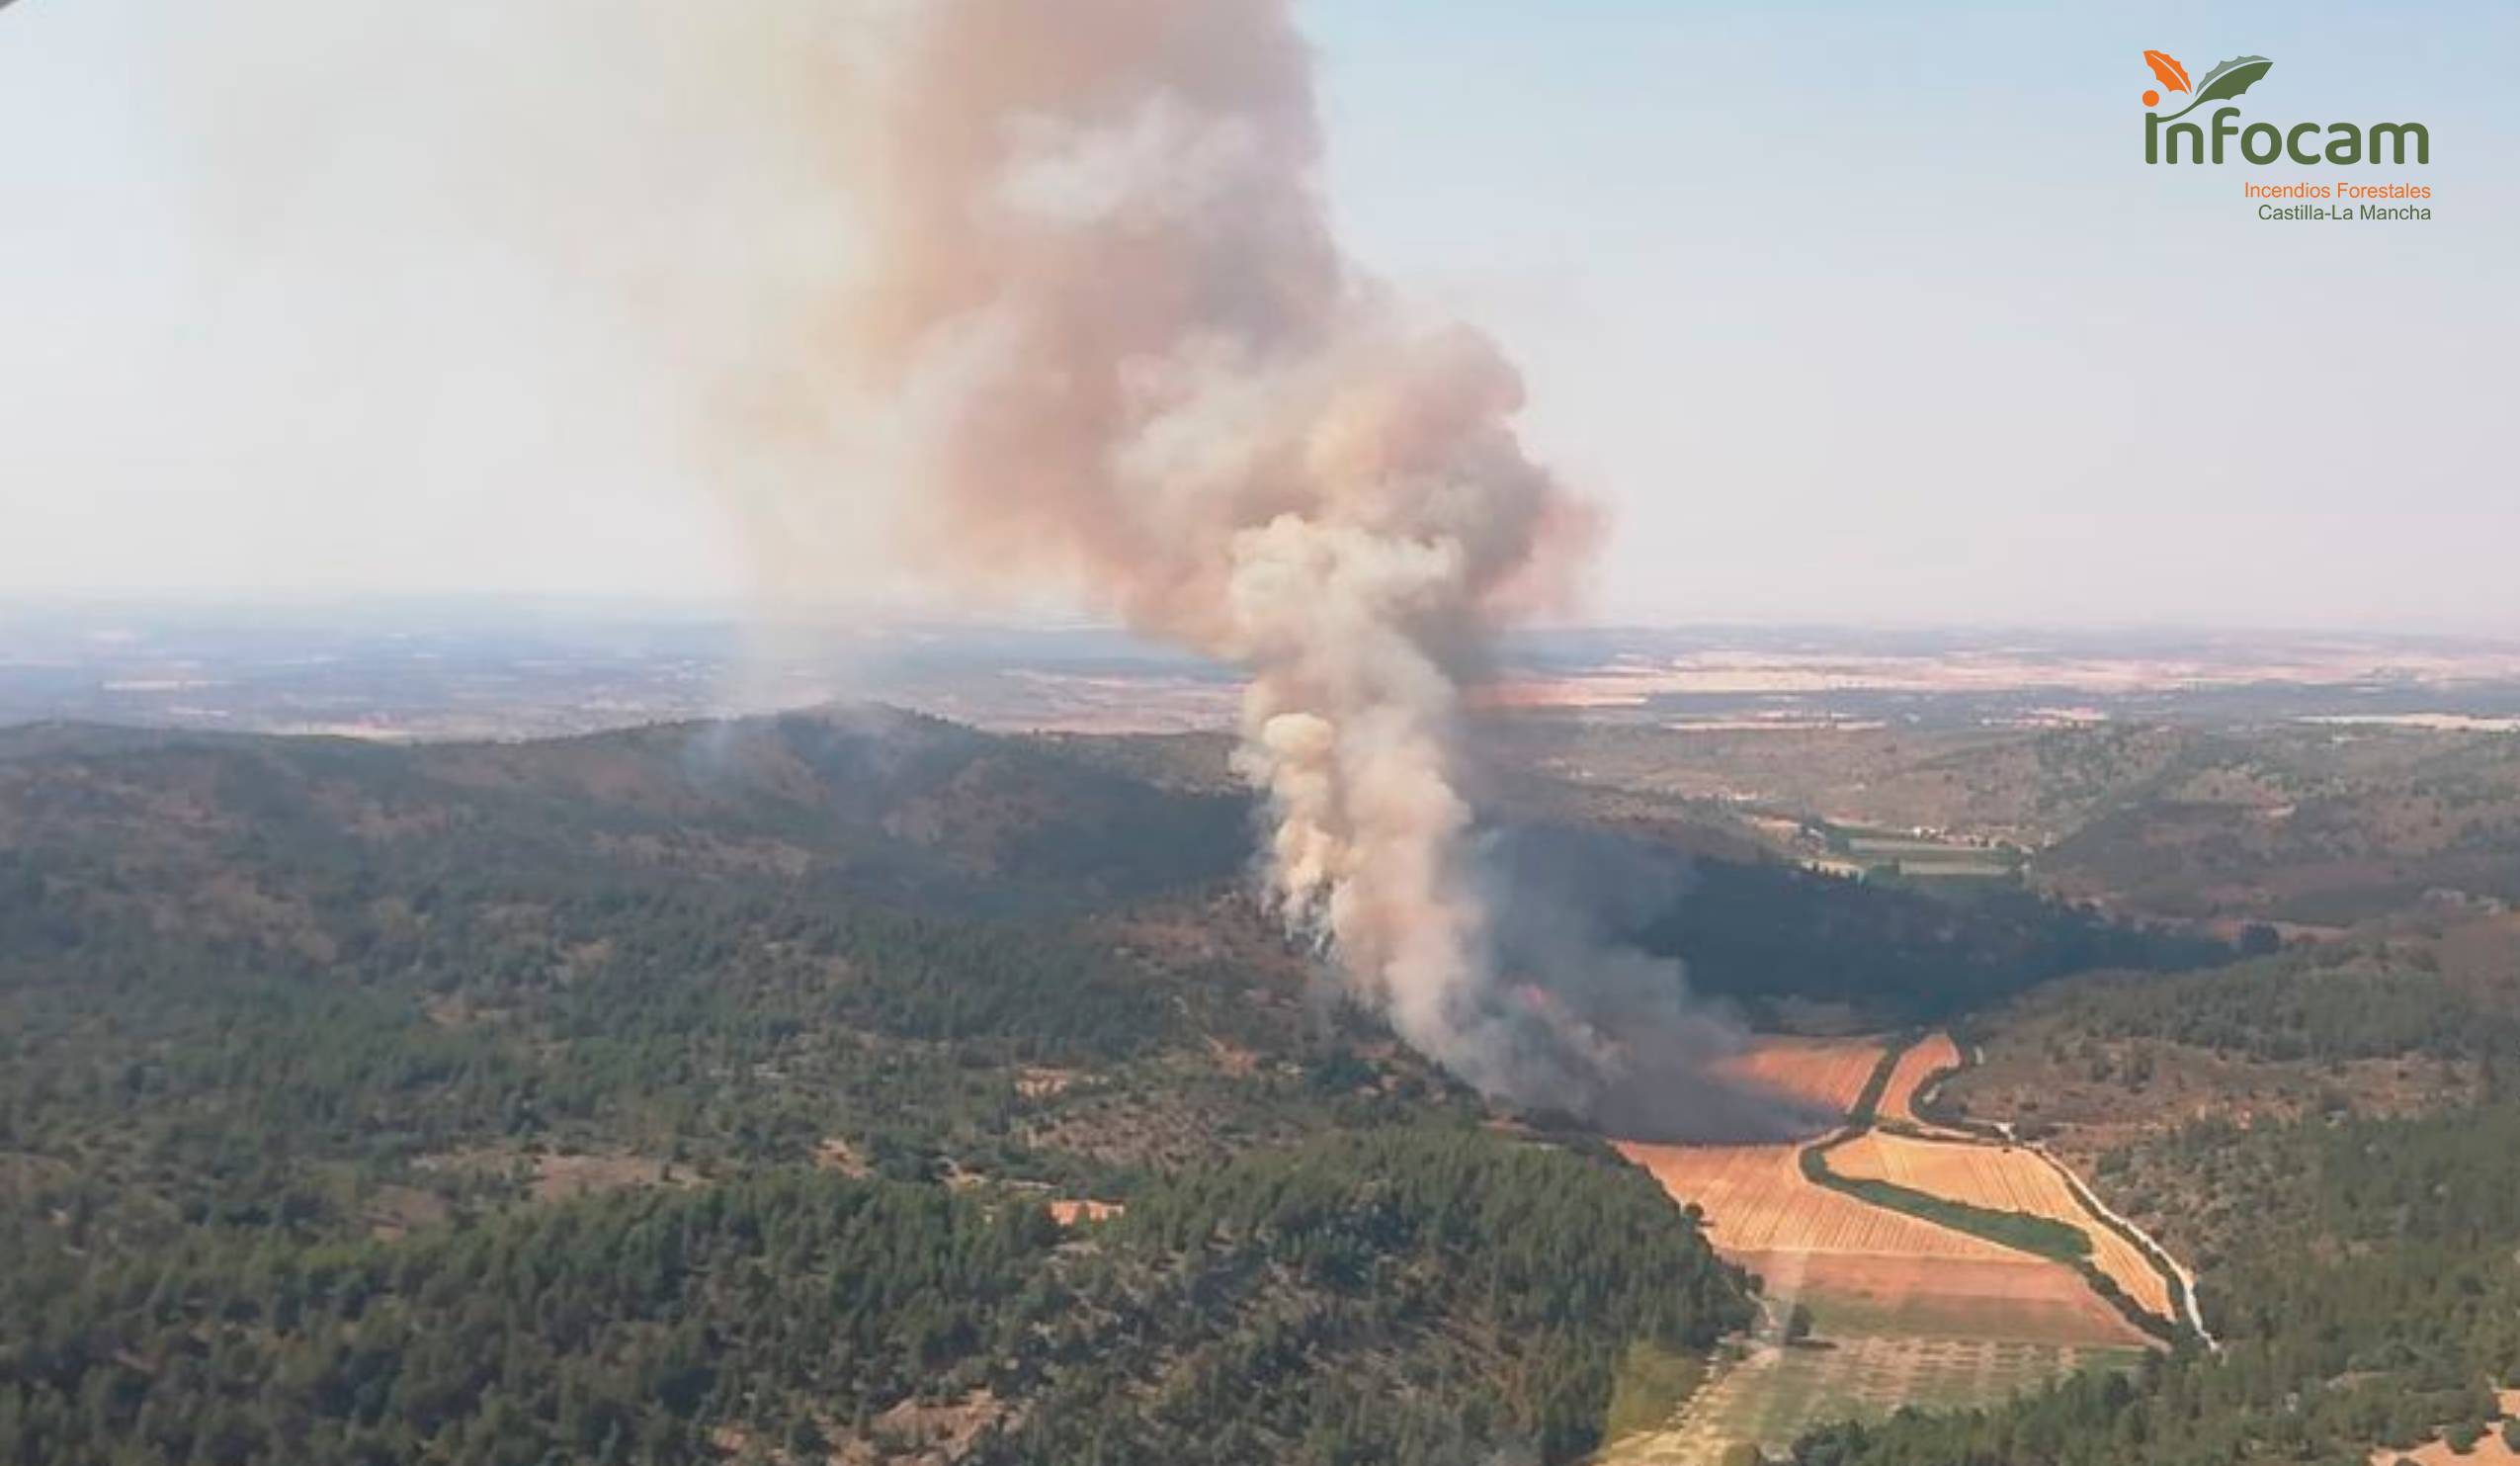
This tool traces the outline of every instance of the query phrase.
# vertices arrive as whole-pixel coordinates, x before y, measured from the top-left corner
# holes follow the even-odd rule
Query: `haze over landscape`
[[[2520,618],[2506,464],[2520,20],[2507,7],[2014,10],[1239,0],[579,0],[390,7],[378,0],[0,0],[0,1466],[2379,1466],[2520,1463]],[[2145,115],[2217,102],[2221,117],[2421,118],[2425,210],[2280,228],[2239,194],[2277,170],[2140,162]]]
[[[1418,299],[1486,327],[1521,363],[1536,452],[1615,516],[1585,614],[1600,620],[2382,627],[2517,634],[2495,430],[2514,302],[2510,156],[2520,113],[2496,79],[2518,43],[2509,7],[2336,8],[2123,6],[2075,15],[1938,6],[1806,13],[1596,3],[1554,9],[1412,3],[1303,7],[1320,67],[1328,204],[1357,258]],[[677,81],[677,54],[740,69],[745,38],[689,41],[643,8],[445,9],[388,17],[377,6],[91,0],[13,7],[0,54],[0,173],[17,224],[0,237],[1,384],[0,584],[19,589],[482,592],[738,599],[751,590],[740,534],[693,464],[690,360],[721,361],[741,331],[684,335],[667,371],[647,329],[749,279],[748,311],[825,274],[839,220],[786,132],[793,73],[733,94]],[[2141,165],[2141,50],[2164,44],[2195,62],[2250,52],[2277,58],[2264,97],[2289,117],[2423,117],[2436,133],[2441,217],[2420,230],[2270,230],[2243,214],[2234,178]],[[823,590],[915,603],[921,586],[863,554]],[[294,403],[286,433],[253,406],[277,394]]]

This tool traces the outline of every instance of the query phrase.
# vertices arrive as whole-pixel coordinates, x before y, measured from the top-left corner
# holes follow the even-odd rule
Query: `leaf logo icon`
[[[2177,59],[2162,51],[2148,49],[2143,52],[2143,58],[2162,85],[2171,91],[2185,93],[2191,91],[2189,74]]]
[[[2162,119],[2166,123],[2209,102],[2236,99],[2267,74],[2273,62],[2264,56],[2244,55],[2224,61],[2206,73],[2195,89],[2193,99],[2185,108]]]

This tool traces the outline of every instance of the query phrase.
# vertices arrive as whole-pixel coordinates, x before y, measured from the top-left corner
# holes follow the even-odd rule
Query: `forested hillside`
[[[1160,788],[1030,740],[993,737],[930,718],[866,707],[714,725],[658,726],[540,743],[385,745],[328,738],[224,738],[48,727],[0,732],[0,843],[57,860],[113,854],[133,891],[183,893],[211,873],[247,887],[271,883],[255,864],[271,862],[281,883],[362,869],[403,885],[453,873],[589,881],[638,869],[736,884],[773,877],[821,881],[861,898],[964,913],[1028,913],[1136,897],[1233,873],[1248,856],[1247,808],[1233,795]],[[181,913],[237,928],[255,917],[204,902]],[[266,892],[286,906],[294,892]]]
[[[0,1446],[21,1462],[870,1460],[1448,1462],[1521,1450],[1568,1460],[1595,1441],[1613,1400],[1748,1320],[1742,1279],[1716,1263],[1686,1215],[1623,1162],[1487,1131],[1476,1099],[1354,1012],[1316,1001],[1309,965],[1240,893],[1251,834],[1243,797],[1093,745],[991,737],[934,721],[872,710],[614,733],[543,744],[388,745],[44,728],[0,734],[0,1227],[12,1258],[0,1315]],[[1757,1005],[1802,995],[1861,1016],[1939,1012],[2085,964],[2188,961],[2212,948],[2131,931],[2019,895],[1971,904],[1699,856],[1632,829],[1579,834],[1608,865],[1656,898],[1604,927],[1688,958],[1700,986]],[[1126,1208],[1080,1235],[1051,1222],[1049,1203],[1090,1199]]]
[[[2059,986],[2024,1003],[2024,1012],[2093,1041],[2156,1040],[2263,1062],[2359,1060],[2417,1055],[2441,1059],[2478,1059],[2520,1052],[2520,993],[2508,980],[2486,984],[2445,972],[2430,943],[2378,940],[2306,947],[2207,971],[2165,976],[2113,975]]]
[[[101,940],[230,944],[264,967],[390,966],[452,984],[443,959],[496,953],[501,976],[583,967],[628,906],[673,905],[660,919],[706,943],[670,955],[715,962],[782,922],[830,920],[878,941],[865,910],[1016,923],[1018,947],[1086,915],[1236,885],[1252,858],[1251,813],[1244,796],[1178,771],[1136,742],[993,737],[934,720],[870,708],[716,725],[634,730],[546,743],[384,746],[332,739],[231,738],[54,728],[0,732],[0,920],[18,923],[0,960]],[[1545,851],[1547,866],[1602,873],[1561,893],[1577,904],[1640,882],[1656,898],[1600,914],[1603,929],[1688,963],[1695,987],[1762,1008],[1783,997],[1841,1004],[1876,1024],[1935,1017],[2059,975],[2099,967],[2191,967],[2226,954],[2216,943],[2136,929],[2012,889],[1945,899],[1759,862],[1707,858],[1652,827],[1540,827],[1499,833]],[[1124,1005],[1011,1014],[1006,981],[972,983],[968,964],[917,997],[882,963],[863,970],[897,990],[866,1000],[930,1007],[912,1026],[981,1022],[1055,1044]],[[778,906],[843,915],[764,915]]]
[[[950,1439],[957,1459],[984,1462],[1452,1462],[1515,1442],[1561,1461],[1596,1440],[1622,1360],[1634,1349],[1700,1350],[1749,1318],[1742,1287],[1645,1177],[1612,1162],[1463,1130],[1347,1136],[1200,1170],[1150,1188],[1127,1217],[1071,1240],[1037,1201],[781,1169],[715,1185],[617,1195],[383,1242],[300,1246],[285,1225],[195,1230],[164,1250],[105,1261],[80,1257],[73,1228],[23,1208],[9,1218],[14,1266],[0,1288],[12,1329],[0,1355],[0,1446],[19,1462],[514,1461],[818,1460],[840,1443],[895,1454]]]
[[[2229,956],[2228,949],[2212,939],[2128,926],[2012,887],[1994,887],[1940,897],[1769,863],[1700,862],[1690,894],[1637,933],[1644,947],[1685,960],[1696,988],[1772,1012],[1781,997],[1841,1004],[1868,1026],[1887,1027],[1943,1019],[2069,974],[2104,968],[2178,970],[2202,967]]]
[[[1748,1318],[1743,1279],[1716,1263],[1686,1216],[1624,1163],[1482,1131],[1467,1095],[1353,1017],[1309,1007],[1304,966],[1231,891],[1247,837],[1242,803],[1088,767],[1057,751],[885,714],[513,746],[393,747],[37,730],[0,752],[0,1448],[12,1462],[931,1460],[1451,1462],[1505,1449],[1566,1460],[1599,1432],[1624,1360],[1695,1352]],[[1123,1203],[1118,1218],[1072,1233],[1048,1210],[1061,1196]]]
[[[1501,723],[1493,734],[1515,765],[1581,791],[1589,808],[1646,813],[1703,808],[1716,818],[1741,811],[2006,842],[2026,852],[2030,884],[2076,900],[2103,900],[2110,908],[2175,918],[2227,917],[2340,926],[2408,907],[2433,891],[2520,902],[2520,736],[2504,731],[2395,728],[2355,723],[2164,719],[2142,710],[2066,727],[1930,726],[1902,707],[1884,720],[1820,729],[1673,730],[1649,721],[1532,717]]]

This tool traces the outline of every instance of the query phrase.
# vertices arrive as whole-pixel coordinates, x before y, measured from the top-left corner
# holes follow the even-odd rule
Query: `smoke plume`
[[[1237,768],[1268,802],[1267,885],[1286,921],[1319,940],[1355,995],[1383,1011],[1406,1040],[1487,1093],[1571,1100],[1614,1040],[1500,981],[1495,933],[1474,861],[1460,730],[1464,694],[1497,626],[1560,590],[1584,546],[1585,509],[1526,454],[1512,426],[1524,389],[1511,364],[1475,330],[1420,320],[1341,256],[1315,187],[1320,145],[1306,52],[1282,0],[939,0],[910,17],[879,76],[861,295],[838,334],[851,391],[896,412],[884,457],[917,490],[912,540],[955,571],[1078,580],[1135,628],[1248,668]]]
[[[1264,798],[1269,901],[1407,1041],[1488,1094],[1596,1114],[1721,1043],[1677,1013],[1677,970],[1638,965],[1570,932],[1544,948],[1500,930],[1501,868],[1477,843],[1463,735],[1464,703],[1501,627],[1563,600],[1593,536],[1589,510],[1526,453],[1514,427],[1524,388],[1511,363],[1478,331],[1422,315],[1344,257],[1324,210],[1311,61],[1285,0],[591,0],[393,6],[375,0],[240,0],[222,8],[170,7],[163,107],[256,269],[230,272],[243,285],[287,267],[288,299],[234,313],[321,342],[319,382],[355,381],[362,415],[476,388],[521,438],[466,460],[444,458],[457,433],[420,432],[441,480],[589,478],[542,460],[563,444],[597,445],[621,494],[650,459],[683,462],[724,499],[767,599],[808,597],[889,566],[1004,604],[1077,590],[1133,628],[1248,670],[1237,769]],[[364,420],[299,439],[363,444],[358,464],[303,463],[311,486],[397,472]],[[531,336],[538,351],[496,353],[485,342]]]
[[[1585,1117],[1610,1134],[1635,1141],[1753,1143],[1818,1133],[1839,1118],[1826,1109],[1743,1077],[1723,1063],[1743,1052],[1747,1036],[1728,1013],[1690,998],[1679,962],[1644,951],[1638,937],[1667,916],[1695,885],[1695,870],[1682,854],[1607,831],[1512,823],[1484,829],[1474,845],[1484,908],[1491,913],[1495,959],[1509,995],[1502,1035],[1513,1041],[1509,1092],[1521,1102]],[[1546,1016],[1545,1023],[1516,1018],[1522,1012]]]

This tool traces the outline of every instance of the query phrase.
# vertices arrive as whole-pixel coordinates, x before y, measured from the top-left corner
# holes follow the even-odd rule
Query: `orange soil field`
[[[1621,1154],[1650,1171],[1676,1200],[1698,1203],[1707,1217],[1709,1239],[1723,1254],[1787,1251],[1861,1253],[1903,1258],[2018,1258],[2020,1254],[1995,1244],[1869,1204],[1810,1182],[1800,1170],[1797,1145],[1676,1146],[1620,1143]]]
[[[1917,1091],[1937,1073],[1957,1068],[1961,1062],[1960,1051],[1949,1033],[1936,1032],[1907,1049],[1894,1067],[1879,1110],[1886,1118],[1930,1128],[1929,1123],[1916,1114],[1913,1107]]]
[[[1850,1179],[1879,1179],[1974,1206],[2047,1217],[2080,1229],[2093,1240],[2092,1260],[2142,1307],[2167,1318],[2171,1309],[2166,1281],[2135,1246],[2091,1217],[2053,1166],[2029,1151],[1992,1145],[1922,1140],[1874,1131],[1831,1150],[1826,1157],[1831,1170]]]
[[[1885,1045],[1874,1039],[1770,1038],[1757,1039],[1750,1048],[1719,1065],[1720,1071],[1845,1112],[1852,1108],[1883,1055]]]
[[[2142,1347],[2149,1342],[2071,1268],[1817,1186],[1802,1174],[1801,1145],[1686,1146],[1621,1142],[1620,1154],[1649,1171],[1675,1200],[1701,1208],[1710,1242],[1724,1257],[1762,1275],[1774,1299],[1809,1298],[1829,1327],[1863,1335],[1999,1339],[2076,1347]],[[1727,1072],[1844,1111],[1852,1107],[1885,1051],[1877,1039],[1764,1039],[1723,1066]],[[1935,1034],[1901,1058],[1884,1099],[1884,1113],[1913,1122],[1913,1092],[1933,1072],[1956,1065],[1961,1057],[1948,1034]],[[2134,1298],[2166,1311],[2163,1283],[2133,1248],[2092,1222],[2096,1250]],[[2078,1226],[2086,1220],[2061,1179],[2025,1152],[2015,1160],[2033,1167]],[[1831,1152],[1832,1167],[1849,1176],[1866,1173],[1840,1158],[1888,1138],[1876,1133]],[[1999,1178],[2019,1189],[2034,1184],[1998,1159]],[[1980,1199],[1979,1204],[2052,1214],[2039,1207]],[[2106,1261],[2112,1247],[2125,1255]]]

